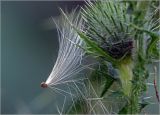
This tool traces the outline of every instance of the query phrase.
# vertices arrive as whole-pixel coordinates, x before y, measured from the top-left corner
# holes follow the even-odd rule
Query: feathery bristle
[[[54,20],[55,23],[57,27],[58,32],[59,44],[59,49],[58,56],[52,71],[45,83],[49,86],[52,86],[58,84],[69,82],[69,78],[75,74],[79,72],[85,68],[83,67],[81,67],[81,62],[82,58],[84,55],[84,50],[77,46],[83,46],[83,43],[79,36],[74,30],[71,26],[67,21],[66,17],[63,14],[59,20]],[[80,17],[79,13],[75,10],[70,13],[72,14],[65,14],[67,15],[69,20],[75,27],[79,29],[83,29],[83,23],[81,18]]]

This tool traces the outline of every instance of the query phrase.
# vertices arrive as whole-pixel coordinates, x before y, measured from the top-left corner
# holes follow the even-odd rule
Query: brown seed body
[[[47,88],[49,86],[44,82],[42,82],[41,85],[42,88]]]

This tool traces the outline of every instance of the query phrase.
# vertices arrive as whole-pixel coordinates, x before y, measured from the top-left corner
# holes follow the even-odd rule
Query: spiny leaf
[[[158,47],[160,46],[154,45],[152,50],[151,51],[152,54],[150,55],[155,59],[160,59],[160,52]],[[160,44],[160,43],[159,42],[159,44]]]
[[[92,53],[93,51],[95,55],[98,55],[104,57],[109,61],[115,63],[116,63],[116,60],[110,56],[99,47],[96,43],[97,42],[95,42],[91,40],[90,39],[90,38],[83,33],[78,30],[75,28],[74,28],[82,39],[84,40],[88,47],[89,45],[90,49],[89,49]]]
[[[127,114],[127,106],[125,106],[117,113],[120,114]]]
[[[65,113],[70,114],[83,114],[88,112],[87,102],[82,98],[80,98],[76,100],[74,104],[75,105],[70,108],[72,109],[68,109],[70,110]]]
[[[160,39],[160,36],[157,34],[153,32],[147,30],[139,27],[134,24],[130,24],[130,26],[131,26],[138,30],[147,34],[151,37],[151,41],[148,45],[146,53],[147,53],[148,56],[150,52],[151,53],[152,50],[156,44]]]
[[[106,78],[106,80],[105,85],[100,96],[101,97],[103,97],[108,90],[111,86],[115,80],[112,76],[107,75]]]
[[[139,103],[140,105],[140,111],[148,105],[151,104],[149,102],[145,102],[143,103]]]
[[[117,113],[120,114],[127,114],[130,109],[132,109],[130,110],[134,113],[133,111],[137,111],[137,110],[140,111],[148,105],[150,104],[147,102],[143,103],[138,103],[137,108],[131,108],[133,107],[127,104]],[[138,109],[136,110],[135,110],[133,109]]]

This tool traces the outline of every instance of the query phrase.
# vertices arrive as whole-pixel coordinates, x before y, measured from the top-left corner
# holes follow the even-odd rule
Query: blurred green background
[[[64,97],[61,95],[59,95],[53,91],[47,89],[43,89],[40,87],[40,83],[46,80],[49,75],[56,60],[58,51],[58,43],[57,32],[55,27],[53,23],[49,23],[49,17],[58,17],[60,14],[58,7],[60,7],[63,9],[68,9],[70,11],[78,5],[82,5],[85,3],[81,1],[78,2],[72,1],[63,2],[65,1],[27,1],[1,1],[1,48],[1,95],[1,114],[27,114],[31,113],[36,114],[50,114],[57,113],[57,104],[62,105]],[[147,107],[147,113],[158,113],[159,104],[154,104]],[[151,95],[155,95],[154,87],[151,87],[149,94]],[[152,82],[153,78],[148,82]],[[157,99],[154,97],[154,102]]]
[[[51,16],[54,17],[58,17],[60,14],[60,10],[57,8],[60,7],[69,11],[74,8],[78,5],[83,5],[84,2],[80,1],[79,2],[71,1],[64,2],[64,1],[18,1],[1,1],[1,26],[2,30],[1,43],[1,57],[2,61],[1,86],[2,92],[1,97],[2,95],[1,102],[2,105],[1,110],[2,114],[13,114],[32,113],[36,114],[37,113],[46,114],[57,113],[56,107],[55,105],[61,101],[65,97],[57,96],[60,98],[56,98],[56,93],[49,91],[51,90],[41,88],[40,85],[41,82],[46,80],[49,75],[56,60],[58,51],[58,41],[56,28],[49,23],[48,24],[48,20]]]

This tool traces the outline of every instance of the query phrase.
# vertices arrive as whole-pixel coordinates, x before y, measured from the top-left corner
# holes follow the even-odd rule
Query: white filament
[[[52,86],[58,84],[64,83],[68,82],[70,77],[84,69],[85,68],[81,66],[81,62],[82,58],[84,55],[84,51],[79,47],[77,46],[82,46],[83,44],[83,43],[79,36],[67,21],[66,17],[63,14],[59,20],[54,20],[55,23],[57,28],[59,41],[59,47],[58,56],[52,71],[47,80],[46,79],[46,83],[48,86]],[[82,20],[77,12],[73,11],[68,17],[69,21],[77,28],[81,30],[82,30],[83,23]],[[78,14],[75,14],[76,13]]]

